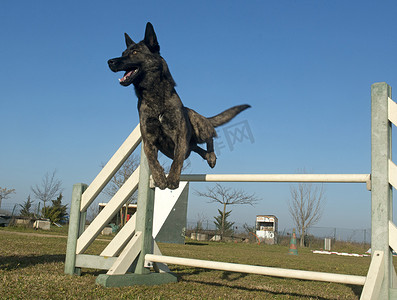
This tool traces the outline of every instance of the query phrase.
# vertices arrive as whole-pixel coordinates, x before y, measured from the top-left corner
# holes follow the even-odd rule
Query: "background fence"
[[[310,227],[306,233],[306,238],[310,244],[310,239],[319,239],[330,238],[335,241],[339,241],[348,242],[369,244],[371,241],[371,228],[357,229],[333,227]],[[201,233],[216,232],[217,230],[213,221],[198,221],[188,220],[187,225],[187,231]],[[235,223],[233,226],[233,236],[244,236],[244,234],[248,234],[247,228],[253,228],[253,225],[240,223]],[[293,228],[287,228],[283,229],[279,229],[278,234],[280,242],[284,239],[288,239],[293,232]],[[296,233],[299,239],[299,232]]]
[[[315,239],[319,239],[330,238],[335,241],[341,241],[367,244],[371,242],[371,228],[352,229],[350,228],[328,227],[311,227],[307,232],[307,238],[310,243],[310,238]],[[217,230],[213,220],[207,220],[201,221],[187,220],[187,232],[206,233],[211,233],[216,234]],[[254,226],[250,224],[238,223],[234,223],[232,236],[241,237],[245,235],[250,236],[246,228],[249,227],[253,228]],[[3,203],[1,208],[1,212],[6,212],[11,215],[14,210],[14,215],[18,216],[21,208],[19,205]],[[278,231],[279,240],[287,239],[289,238],[294,228],[285,228]],[[299,234],[297,231],[297,235],[299,238]]]

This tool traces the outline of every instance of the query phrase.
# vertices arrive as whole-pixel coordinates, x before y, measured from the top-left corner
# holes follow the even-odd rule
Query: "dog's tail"
[[[215,127],[222,125],[228,122],[232,119],[238,114],[244,110],[251,107],[251,106],[246,104],[244,105],[240,105],[232,107],[215,116],[208,118],[211,124]]]

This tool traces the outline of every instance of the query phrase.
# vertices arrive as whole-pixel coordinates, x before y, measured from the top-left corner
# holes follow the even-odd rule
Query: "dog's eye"
[[[133,50],[132,53],[134,55],[136,55],[138,52],[135,50]]]

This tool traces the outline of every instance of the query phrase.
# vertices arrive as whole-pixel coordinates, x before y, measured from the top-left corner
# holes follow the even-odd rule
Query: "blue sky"
[[[161,48],[161,54],[167,61],[184,104],[209,117],[235,104],[249,103],[253,107],[237,117],[229,126],[246,126],[253,135],[232,145],[227,140],[227,128],[219,128],[217,167],[213,170],[193,153],[188,173],[294,173],[303,168],[315,173],[370,173],[370,85],[375,82],[383,81],[397,87],[397,27],[396,23],[397,3],[393,1],[176,1],[170,3],[163,1],[39,1],[5,1],[0,12],[1,63],[0,76],[0,92],[1,110],[0,187],[15,188],[17,193],[2,204],[8,206],[25,201],[30,192],[30,186],[40,182],[45,173],[57,169],[59,178],[63,181],[65,202],[69,202],[73,183],[81,182],[90,183],[106,162],[138,123],[135,94],[132,87],[123,88],[118,83],[119,74],[112,73],[107,66],[107,59],[120,55],[124,48],[123,32],[127,32],[136,41],[142,40],[146,21],[154,25]],[[364,228],[370,227],[370,194],[363,185],[331,184],[325,186],[327,200],[323,217],[317,226]],[[289,184],[232,184],[263,199],[254,207],[234,207],[231,219],[239,223],[253,223],[256,214],[276,214],[279,218],[281,228],[293,226],[288,210]],[[189,205],[189,220],[202,215],[211,222],[219,207],[191,194]],[[191,184],[191,189],[205,189],[207,183]]]

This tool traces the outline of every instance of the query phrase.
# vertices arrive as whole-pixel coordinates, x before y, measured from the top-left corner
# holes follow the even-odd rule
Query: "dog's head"
[[[146,26],[145,35],[144,39],[140,42],[136,44],[125,32],[125,40],[127,48],[123,53],[121,57],[115,58],[108,60],[109,68],[114,72],[125,71],[124,76],[119,80],[121,85],[128,86],[137,81],[141,77],[142,69],[149,70],[156,67],[158,65],[157,60],[162,59],[159,53],[160,49],[154,29],[151,23],[149,21]]]

